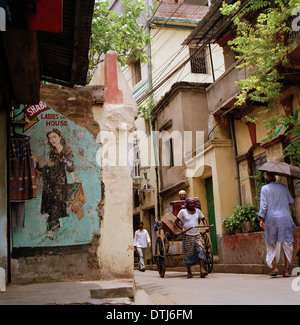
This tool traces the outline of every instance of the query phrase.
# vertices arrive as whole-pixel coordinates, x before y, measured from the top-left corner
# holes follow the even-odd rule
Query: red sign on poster
[[[34,0],[29,6],[29,13],[28,22],[29,28],[33,30],[53,32],[62,32],[63,28],[62,22],[63,18],[62,16],[63,10],[63,0]]]
[[[39,114],[44,111],[50,109],[45,103],[41,102],[37,105],[31,105],[26,107],[25,112],[28,118],[31,119],[32,119]]]

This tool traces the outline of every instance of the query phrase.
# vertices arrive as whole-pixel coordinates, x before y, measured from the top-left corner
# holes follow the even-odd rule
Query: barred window
[[[141,82],[142,77],[141,68],[141,64],[140,60],[136,60],[138,61],[134,62],[133,67],[134,78],[134,82],[135,86],[140,80]]]
[[[167,150],[168,150],[167,152],[169,156],[168,155],[169,161],[169,166],[172,167],[174,166],[174,157],[173,144],[173,140],[172,138],[166,141]]]
[[[189,48],[191,60],[190,59],[191,67],[191,72],[193,73],[208,74],[208,70],[207,61],[206,57],[207,57],[206,53],[206,49],[199,50],[199,48],[195,47],[194,47]]]

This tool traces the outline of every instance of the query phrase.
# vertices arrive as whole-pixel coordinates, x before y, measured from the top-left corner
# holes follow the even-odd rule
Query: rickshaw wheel
[[[209,237],[206,233],[201,233],[202,237],[203,235],[205,249],[206,257],[204,264],[204,266],[205,270],[209,273],[211,273],[213,268],[213,251],[211,241]]]
[[[164,278],[166,268],[165,264],[166,258],[166,252],[164,243],[161,236],[159,236],[156,241],[155,250],[155,255],[156,259],[157,269],[159,273],[160,277]]]

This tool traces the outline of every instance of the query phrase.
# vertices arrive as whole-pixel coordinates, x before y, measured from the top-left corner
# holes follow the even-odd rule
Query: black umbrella
[[[300,179],[300,168],[286,163],[284,162],[277,162],[271,161],[263,164],[259,169],[260,171],[271,172],[275,174],[287,177],[298,178]]]

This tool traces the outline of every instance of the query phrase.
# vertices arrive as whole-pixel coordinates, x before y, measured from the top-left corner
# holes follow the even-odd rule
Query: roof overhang
[[[197,26],[185,40],[184,39],[183,45],[198,45],[202,43],[205,38],[210,38],[210,42],[213,43],[217,41],[224,33],[230,29],[227,22],[229,21],[230,17],[223,16],[220,10],[221,6],[222,8],[223,1],[217,0],[212,0],[211,5],[207,13]],[[236,0],[226,0],[226,3],[229,4],[236,2]],[[247,0],[243,0],[241,2],[243,3]]]
[[[31,30],[27,28],[8,27],[6,31],[0,33],[0,48],[2,51],[1,59],[2,63],[0,67],[2,78],[1,82],[6,82],[9,86],[10,97],[19,103],[28,104],[35,104],[39,103],[40,97],[40,81],[43,80],[52,82],[56,84],[72,87],[76,84],[85,86],[89,63],[88,57],[92,18],[94,7],[94,0],[63,0],[63,31],[60,33]]]

